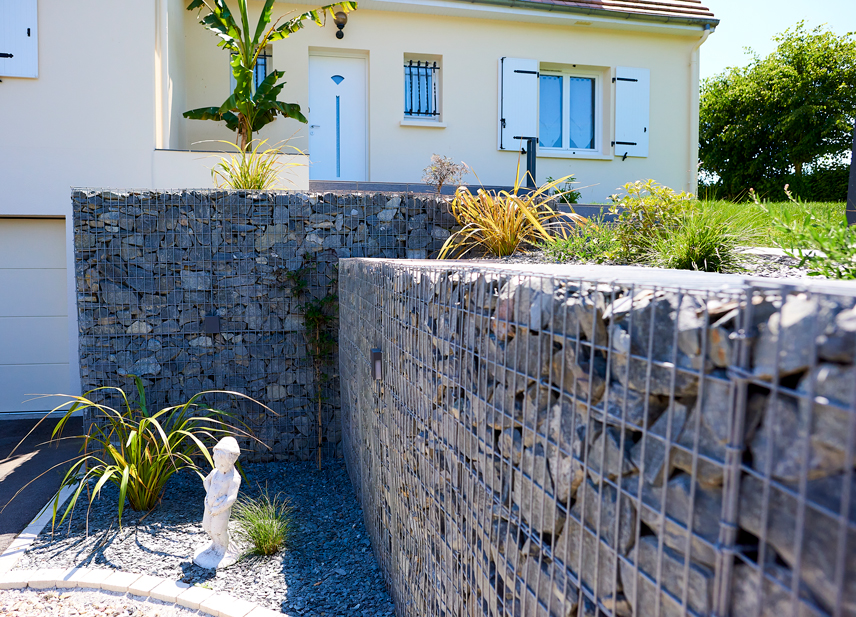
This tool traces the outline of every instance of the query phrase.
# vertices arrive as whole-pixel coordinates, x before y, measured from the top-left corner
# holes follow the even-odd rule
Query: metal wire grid
[[[855,392],[816,398],[818,354],[796,388],[795,376],[761,377],[751,366],[765,329],[794,296],[784,286],[719,292],[566,280],[473,268],[344,262],[341,330],[345,459],[363,503],[367,526],[400,615],[853,615],[856,578],[851,536],[856,530],[856,507],[850,509],[854,443]],[[822,471],[805,455],[796,487],[771,473],[772,451],[759,466],[757,435],[766,430],[809,451],[814,404],[819,401],[845,418],[843,465]],[[724,438],[711,446],[706,418],[693,401],[706,401],[706,392],[725,399]],[[780,395],[802,401],[809,413],[800,414],[799,425],[777,426]],[[375,383],[366,354],[370,347],[384,348],[383,382]],[[682,357],[687,332],[700,330],[696,368]],[[548,296],[548,318],[540,325],[527,304],[539,292]],[[799,325],[820,336],[825,330],[818,304]],[[828,538],[809,521],[823,515],[834,528],[831,561]],[[697,308],[695,328],[680,327],[685,300]],[[756,480],[762,484],[760,514],[745,487]],[[503,292],[516,282],[515,311],[503,310]],[[558,379],[544,367],[545,354],[561,356]],[[502,405],[495,393],[502,382],[514,395],[514,405]],[[775,504],[780,516],[789,516],[796,506],[791,532],[770,515]],[[662,307],[667,318],[678,309],[678,328],[653,318]],[[710,367],[711,351],[726,355],[724,366]],[[562,474],[578,486],[562,496]],[[596,382],[602,369],[603,399],[597,404]],[[836,299],[839,308],[853,307],[853,296]],[[805,301],[827,302],[828,296],[808,293]],[[633,392],[634,374],[644,382],[643,392]],[[781,504],[770,496],[778,490],[792,503]],[[829,472],[815,488],[808,476]],[[582,357],[582,373],[565,370]],[[764,394],[767,405],[760,411],[751,407]],[[515,336],[504,348],[499,339],[513,331]],[[773,337],[777,359],[783,336]],[[710,333],[729,334],[726,345]],[[630,348],[616,343],[619,338],[630,339]],[[526,346],[510,346],[529,336]]]
[[[433,199],[377,194],[313,194],[208,190],[167,192],[80,189],[73,192],[82,385],[84,390],[117,385],[136,401],[136,390],[128,372],[144,378],[148,407],[154,409],[185,402],[199,391],[213,389],[241,392],[269,406],[274,413],[245,400],[211,394],[203,402],[237,414],[264,445],[245,439],[242,447],[248,460],[289,460],[314,458],[318,445],[317,377],[307,351],[302,306],[306,300],[336,293],[337,263],[340,255],[406,257],[407,243],[415,228],[425,237],[439,217]],[[321,413],[323,457],[342,456],[339,414],[338,350],[325,361]],[[300,271],[309,284],[305,297],[295,297],[292,276]],[[122,401],[105,390],[92,395],[115,407]],[[218,317],[219,331],[206,331],[206,317]]]

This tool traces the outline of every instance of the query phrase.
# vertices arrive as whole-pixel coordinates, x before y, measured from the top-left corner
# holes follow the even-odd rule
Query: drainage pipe
[[[692,50],[689,67],[689,85],[696,84],[695,90],[691,90],[691,97],[689,113],[688,162],[688,169],[687,192],[696,194],[698,190],[698,160],[699,126],[700,117],[699,112],[700,99],[698,84],[700,48],[712,32],[710,24],[705,24],[703,34]]]

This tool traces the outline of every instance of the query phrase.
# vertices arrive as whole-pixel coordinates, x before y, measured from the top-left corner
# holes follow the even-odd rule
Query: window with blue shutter
[[[615,136],[613,144],[615,155],[623,157],[648,157],[649,143],[650,70],[642,68],[617,67],[615,79]]]
[[[0,0],[0,77],[17,77],[34,78],[38,77],[38,42],[37,33],[38,19],[37,0]]]

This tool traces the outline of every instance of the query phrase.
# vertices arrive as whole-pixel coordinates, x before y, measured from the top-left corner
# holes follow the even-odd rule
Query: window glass
[[[570,148],[589,149],[594,149],[595,117],[595,80],[591,78],[568,77],[569,85],[569,126]]]
[[[404,108],[406,117],[425,117],[432,118],[438,116],[435,73],[439,70],[436,62],[429,65],[428,61],[417,61],[416,63],[409,61],[404,68],[405,87],[404,94]]]
[[[543,147],[562,148],[562,115],[563,99],[562,76],[542,75],[540,81],[539,146]]]

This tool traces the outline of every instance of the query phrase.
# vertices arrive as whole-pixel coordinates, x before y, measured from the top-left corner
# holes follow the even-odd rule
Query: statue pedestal
[[[203,568],[210,569],[216,569],[228,567],[236,563],[241,554],[231,543],[227,550],[220,546],[215,546],[212,540],[199,546],[195,551],[193,557],[193,563]]]

